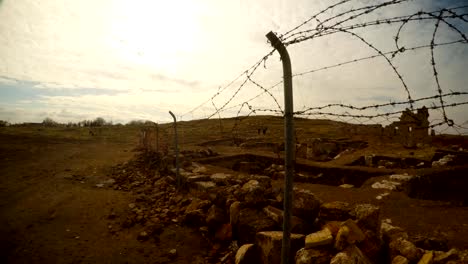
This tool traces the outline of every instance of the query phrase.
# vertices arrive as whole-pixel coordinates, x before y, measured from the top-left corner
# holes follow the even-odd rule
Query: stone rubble
[[[210,174],[208,168],[189,162],[185,162],[184,173],[184,191],[177,191],[175,177],[170,175],[171,168],[163,158],[159,160],[135,160],[116,167],[112,175],[115,180],[114,189],[131,191],[135,196],[135,202],[128,205],[129,214],[122,216],[109,216],[109,232],[118,232],[118,219],[123,217],[120,228],[129,228],[135,226],[142,228],[136,239],[143,241],[155,241],[167,225],[187,225],[197,230],[207,238],[208,243],[212,243],[213,250],[206,254],[205,261],[209,263],[280,263],[283,213],[281,209],[282,192],[271,187],[271,177],[256,175],[233,175],[220,173]],[[468,260],[468,252],[440,247],[433,247],[435,240],[412,240],[404,230],[392,224],[390,219],[380,219],[380,207],[370,204],[360,204],[352,205],[346,202],[338,201],[324,203],[311,192],[298,188],[294,189],[291,248],[290,256],[297,264],[314,263],[333,263],[337,264],[352,263],[428,263],[441,264],[464,263]],[[177,249],[172,249],[168,254],[171,260],[177,258]],[[399,181],[406,181],[406,175],[401,176],[392,178]],[[272,166],[269,170],[281,171],[280,165]]]

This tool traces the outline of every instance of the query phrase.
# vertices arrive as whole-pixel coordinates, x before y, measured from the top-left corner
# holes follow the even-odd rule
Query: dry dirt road
[[[165,229],[158,242],[152,241],[141,242],[137,240],[138,228],[128,229],[119,229],[117,233],[109,232],[109,224],[114,229],[118,228],[118,219],[128,211],[128,204],[134,201],[130,193],[95,187],[106,180],[106,173],[110,166],[126,161],[135,154],[130,150],[136,145],[132,143],[111,142],[101,139],[80,140],[38,136],[0,134],[0,263],[163,263],[168,262],[167,251],[175,247],[182,248],[187,245],[183,250],[179,250],[178,263],[190,263],[195,253],[204,251],[201,236],[188,229],[176,226]],[[112,212],[118,217],[113,220],[108,218]]]

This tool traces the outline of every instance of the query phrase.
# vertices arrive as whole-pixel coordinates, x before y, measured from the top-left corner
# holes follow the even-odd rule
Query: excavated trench
[[[419,199],[446,201],[453,202],[460,205],[468,206],[468,192],[465,190],[468,185],[468,166],[449,167],[437,169],[427,168],[419,170],[418,176],[411,179],[405,186],[404,191],[409,197]],[[332,166],[320,164],[315,164],[295,163],[296,173],[294,181],[299,182],[337,186],[344,184],[351,184],[358,188],[361,187],[364,182],[373,177],[394,174],[393,170],[355,166]],[[220,156],[205,158],[197,160],[198,162],[226,168],[236,171],[252,174],[265,174],[265,169],[269,168],[272,164],[283,164],[284,160],[267,156],[250,154],[240,154],[238,155]],[[417,161],[413,161],[409,163],[414,163]]]
[[[366,180],[372,177],[391,174],[393,171],[380,169],[343,166],[330,166],[315,164],[296,163],[295,167],[296,169],[295,181],[336,186],[344,184],[351,184],[359,188]],[[246,154],[239,154],[241,155],[220,156],[201,159],[197,160],[198,162],[226,168],[236,171],[252,174],[264,174],[264,171],[273,164],[282,164],[285,162],[281,159],[260,155]]]
[[[461,166],[443,169],[431,170],[424,171],[421,176],[412,178],[405,189],[405,191],[409,197],[420,199],[446,201],[455,203],[464,206],[468,206],[468,194],[467,190],[468,184],[468,166]]]

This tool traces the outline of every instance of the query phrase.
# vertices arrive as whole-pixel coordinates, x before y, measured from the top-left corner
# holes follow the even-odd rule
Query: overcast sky
[[[265,36],[270,30],[280,34],[301,23],[314,14],[338,1],[282,0],[195,0],[191,1],[121,0],[0,0],[0,119],[12,122],[39,122],[48,117],[63,122],[103,117],[116,122],[126,122],[133,119],[146,119],[158,122],[171,121],[168,110],[185,120],[205,117],[216,111],[211,101],[194,111],[186,113],[210,97],[271,50]],[[294,78],[295,110],[332,103],[363,105],[405,100],[407,95],[400,81],[383,58],[378,58]],[[339,33],[289,46],[294,74],[377,53],[350,35]],[[416,51],[407,51],[392,60],[407,83],[414,99],[438,94],[432,73],[429,48]],[[434,52],[443,92],[458,91],[468,92],[468,47],[465,42],[436,48]],[[347,24],[414,13],[420,10],[433,11],[439,8],[468,5],[468,0],[414,0],[383,9],[373,14]],[[394,38],[399,24],[361,29],[355,31],[379,49],[386,52],[395,49]],[[401,45],[407,47],[429,44],[434,30],[434,21],[409,23],[401,32]],[[282,74],[278,55],[274,54],[251,78],[267,88],[281,80]],[[263,91],[249,81],[227,107],[237,105]],[[360,0],[350,2],[320,16],[322,20],[343,11],[383,1]],[[436,37],[436,44],[460,39],[461,35],[442,23]],[[468,121],[468,107],[447,108],[447,114],[460,124]],[[234,94],[243,77],[212,101],[217,107],[221,106]],[[250,102],[254,107],[275,109],[276,105],[268,94]],[[467,23],[460,19],[447,19],[464,33],[468,35]],[[282,85],[271,91],[282,105]],[[468,101],[468,96],[446,98],[448,103]],[[236,115],[239,107],[221,112],[221,116]],[[467,7],[455,10],[460,14],[468,13]],[[300,29],[314,28],[313,21]],[[440,111],[434,111],[432,118],[440,118]],[[427,106],[437,101],[426,101]],[[338,113],[344,110],[328,109]],[[376,119],[380,124],[386,120]]]

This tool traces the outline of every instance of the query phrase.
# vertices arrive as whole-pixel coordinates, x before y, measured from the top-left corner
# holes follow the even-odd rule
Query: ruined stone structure
[[[401,142],[406,146],[413,147],[418,143],[424,143],[429,139],[429,135],[428,131],[429,127],[429,123],[428,119],[429,115],[428,109],[425,107],[421,107],[423,108],[417,109],[416,114],[407,108],[402,114],[399,121],[394,122],[384,128],[384,134],[392,138],[395,138]]]

